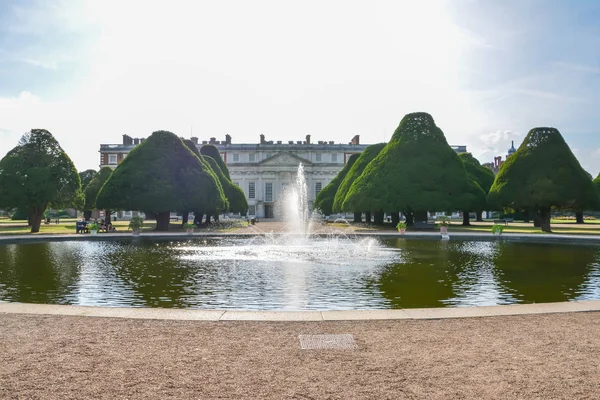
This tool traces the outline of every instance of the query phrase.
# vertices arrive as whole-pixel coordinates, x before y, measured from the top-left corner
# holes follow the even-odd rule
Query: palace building
[[[308,190],[308,202],[311,207],[317,195],[341,170],[351,155],[361,153],[368,145],[360,144],[358,134],[347,144],[336,143],[333,141],[311,141],[311,135],[306,135],[305,140],[287,142],[267,140],[261,134],[259,144],[238,144],[232,143],[230,134],[226,136],[224,141],[218,141],[214,138],[200,142],[195,136],[190,139],[200,148],[206,144],[212,144],[218,149],[229,170],[232,182],[243,189],[249,205],[248,215],[260,218],[275,218],[280,216],[275,204],[284,191],[296,178],[299,164],[303,165],[304,173]],[[100,167],[107,167],[115,168],[135,146],[142,143],[144,139],[133,138],[124,134],[122,144],[101,144],[100,149]],[[466,146],[452,146],[458,152],[466,152]],[[131,214],[126,212],[120,216],[126,218]]]

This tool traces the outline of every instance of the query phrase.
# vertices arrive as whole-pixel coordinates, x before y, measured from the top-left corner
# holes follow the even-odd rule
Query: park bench
[[[432,223],[423,222],[419,221],[415,221],[412,227],[413,229],[424,230],[435,230],[436,228],[436,224]]]
[[[512,218],[507,218],[503,219],[496,219],[494,220],[494,224],[502,224],[506,225],[510,222],[514,222],[514,219]]]
[[[89,233],[86,222],[84,221],[77,221],[76,224],[76,234],[83,233]]]

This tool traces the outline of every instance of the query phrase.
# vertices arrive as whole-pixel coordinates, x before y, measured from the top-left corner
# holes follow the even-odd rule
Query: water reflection
[[[70,295],[79,278],[79,274],[81,266],[81,257],[77,250],[75,243],[63,242],[49,243],[12,244],[0,246],[0,295],[2,300],[20,302],[45,303],[71,303]]]
[[[577,298],[582,291],[598,253],[598,248],[580,245],[563,245],[559,244],[545,245],[536,245],[525,243],[499,243],[499,250],[494,257],[494,262],[498,276],[504,286],[513,292],[518,301],[526,303],[567,301]]]
[[[474,241],[407,240],[401,239],[385,242],[373,240],[319,239],[280,243],[273,238],[168,241],[140,240],[38,243],[0,246],[0,300],[25,302],[123,306],[259,309],[356,309],[465,306],[593,299],[600,299],[600,247],[593,246]]]

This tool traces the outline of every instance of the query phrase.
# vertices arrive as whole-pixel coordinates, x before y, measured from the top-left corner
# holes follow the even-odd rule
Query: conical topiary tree
[[[531,130],[517,151],[503,163],[488,196],[489,204],[498,208],[503,207],[515,209],[531,209],[537,213],[542,231],[551,232],[550,220],[551,214],[551,207],[574,208],[582,204],[598,204],[598,195],[593,184],[583,169],[558,130],[554,128],[540,127]]]
[[[190,139],[184,139],[183,141],[190,150],[211,168],[217,177],[223,189],[225,195],[229,203],[228,211],[235,213],[245,213],[248,209],[248,204],[244,193],[242,189],[233,183],[225,176],[218,163],[212,156],[203,156],[198,150],[195,144]],[[219,211],[226,211],[224,210],[204,210],[207,214],[207,222],[208,224],[211,214],[216,220]],[[219,154],[219,159],[221,159]]]
[[[86,221],[90,219],[92,210],[96,209],[96,199],[100,190],[104,184],[108,179],[113,172],[112,168],[108,167],[103,167],[96,173],[87,186],[84,191],[85,198],[84,213],[84,217]],[[107,221],[110,222],[111,221],[110,216],[111,212],[107,209]]]
[[[410,113],[403,118],[388,144],[368,165],[362,174],[352,185],[342,206],[344,210],[365,209],[394,212],[413,212],[416,220],[426,220],[428,211],[447,211],[463,209],[465,199],[463,195],[467,190],[469,182],[464,166],[457,154],[448,144],[441,129],[436,126],[434,120],[428,113]]]
[[[361,213],[364,211],[369,213],[366,221],[370,223],[370,209],[357,209],[347,210],[342,207],[347,194],[355,180],[361,175],[366,167],[380,152],[386,145],[385,143],[378,143],[366,147],[344,178],[335,194],[332,212],[336,212],[349,211],[354,212],[354,222],[361,222]]]
[[[482,166],[477,159],[473,157],[471,153],[462,153],[458,155],[462,162],[469,178],[476,182],[483,191],[485,196],[488,193],[494,181],[495,177],[491,170]],[[477,217],[477,221],[481,222],[483,209],[487,206],[487,202],[485,198],[481,198],[479,191],[475,190],[476,195],[479,200],[473,204]],[[463,225],[469,225],[469,213],[467,212],[465,217],[465,210],[463,210]]]
[[[216,161],[224,175],[226,176],[228,180],[231,180],[230,174],[228,169],[225,163],[222,159],[218,150],[214,145],[203,145],[200,150],[200,154],[212,157]]]
[[[316,197],[313,207],[315,210],[319,210],[323,215],[329,215],[333,213],[333,207],[334,199],[340,185],[347,175],[349,171],[360,156],[360,154],[354,154],[349,157],[345,166],[331,182],[322,189]]]
[[[474,210],[483,210],[487,204],[486,198],[486,194],[479,184],[475,180],[468,178],[468,181],[466,189],[461,196],[460,203],[462,206],[461,210],[463,214],[463,226],[470,226],[470,218],[469,213]]]
[[[156,215],[157,223],[156,230],[168,230],[171,211],[200,208],[208,210],[227,208],[227,201],[218,180],[212,170],[206,167],[190,149],[173,133],[166,131],[157,131],[130,152],[126,158],[121,162],[101,189],[96,201],[96,208],[116,210],[139,210]]]
[[[597,177],[593,181],[597,189],[597,192],[600,197],[600,172]]]

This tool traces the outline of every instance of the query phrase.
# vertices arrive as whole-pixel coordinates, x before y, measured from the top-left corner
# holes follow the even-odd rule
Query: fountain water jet
[[[286,188],[279,201],[279,207],[284,213],[284,218],[286,222],[286,231],[291,234],[300,235],[306,240],[310,232],[310,214],[308,200],[308,189],[304,172],[304,168],[303,164],[299,164],[294,182]]]

